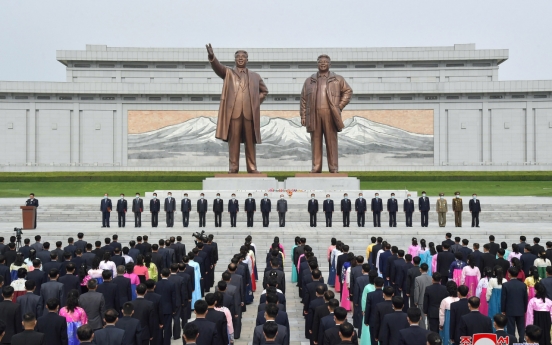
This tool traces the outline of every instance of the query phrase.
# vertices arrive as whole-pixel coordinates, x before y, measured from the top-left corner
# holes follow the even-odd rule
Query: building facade
[[[549,170],[552,163],[552,81],[498,81],[499,66],[508,59],[508,50],[476,50],[474,43],[443,47],[399,48],[370,48],[248,49],[250,69],[260,74],[269,90],[269,95],[261,106],[261,132],[263,143],[257,146],[258,166],[263,171],[290,170],[306,170],[310,168],[310,137],[299,121],[299,99],[304,80],[316,72],[316,59],[319,54],[328,54],[332,60],[331,70],[343,76],[352,88],[354,95],[342,114],[346,127],[339,135],[340,171],[381,169],[438,170],[496,170],[521,169]],[[57,60],[66,66],[66,82],[16,82],[0,81],[0,143],[5,149],[0,154],[0,171],[61,170],[155,170],[160,169],[226,171],[228,163],[227,144],[214,138],[222,81],[210,68],[205,48],[119,48],[88,44],[84,51],[57,51]],[[232,67],[235,48],[214,49],[220,62]]]

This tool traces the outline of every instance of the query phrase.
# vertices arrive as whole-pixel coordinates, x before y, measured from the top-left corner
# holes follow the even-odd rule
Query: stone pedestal
[[[285,182],[285,189],[310,190],[339,191],[347,191],[360,190],[360,182],[359,178],[349,177],[345,174],[297,174],[296,177],[287,178]],[[339,176],[344,175],[346,176]]]
[[[270,189],[278,189],[278,182],[276,178],[263,177],[259,177],[255,175],[247,174],[237,176],[229,177],[222,177],[206,178],[203,182],[203,190],[224,191],[234,191],[245,190],[252,191],[259,190],[266,191]]]

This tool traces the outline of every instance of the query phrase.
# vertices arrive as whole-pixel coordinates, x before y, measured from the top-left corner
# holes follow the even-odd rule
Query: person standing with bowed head
[[[422,191],[422,197],[419,198],[418,205],[419,210],[421,213],[421,226],[424,227],[428,227],[428,216],[430,209],[430,203],[429,199],[426,195],[426,191]]]
[[[158,199],[157,198],[157,193],[153,193],[153,197],[150,201],[150,205],[151,221],[152,227],[157,227],[158,225],[158,214],[160,211],[160,203]]]
[[[102,228],[109,227],[110,227],[109,221],[110,215],[110,213],[112,209],[112,204],[111,199],[108,198],[108,193],[105,193],[100,205],[100,210],[102,213]]]

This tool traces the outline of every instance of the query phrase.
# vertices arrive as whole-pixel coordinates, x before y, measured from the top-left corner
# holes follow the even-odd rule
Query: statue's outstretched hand
[[[306,126],[306,120],[305,119],[301,119],[301,124],[302,126]]]
[[[209,60],[212,60],[214,58],[214,54],[213,49],[210,43],[207,46],[206,44],[207,53],[208,51],[208,56]]]

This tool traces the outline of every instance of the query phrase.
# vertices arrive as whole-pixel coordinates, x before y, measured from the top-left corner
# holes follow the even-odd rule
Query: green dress
[[[364,289],[362,293],[361,305],[363,313],[362,327],[361,332],[361,338],[359,344],[360,345],[371,345],[370,334],[369,326],[367,326],[364,322],[364,313],[365,311],[367,294],[371,292],[375,291],[375,287],[373,284],[369,284],[364,287]]]

